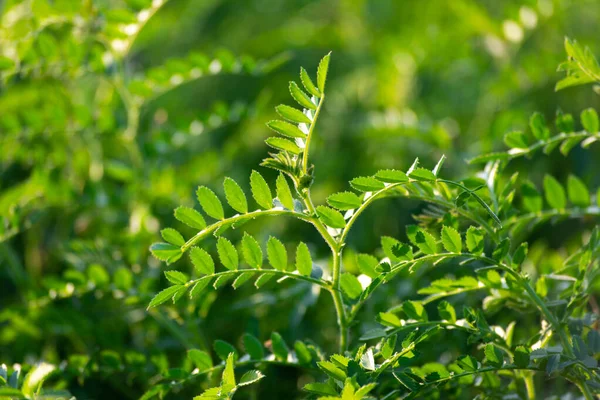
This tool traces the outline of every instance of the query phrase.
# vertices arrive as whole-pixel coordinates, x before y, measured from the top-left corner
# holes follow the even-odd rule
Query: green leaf
[[[289,350],[285,342],[279,333],[273,332],[271,335],[271,341],[272,349],[273,353],[278,360],[282,361],[286,361],[288,357]]]
[[[178,257],[182,254],[181,247],[166,243],[155,243],[149,248],[154,257],[162,261],[169,261],[174,258]]]
[[[209,354],[203,351],[196,349],[192,349],[188,351],[188,357],[192,362],[201,372],[212,368],[213,366],[212,360]]]
[[[327,199],[327,203],[331,206],[340,210],[348,210],[357,208],[361,206],[362,202],[359,196],[351,192],[341,192],[330,195]]]
[[[214,350],[219,358],[224,361],[228,359],[230,354],[234,353],[234,358],[237,359],[238,355],[237,350],[229,343],[225,341],[221,340],[216,340],[213,345]]]
[[[350,185],[355,189],[359,191],[366,192],[377,191],[382,189],[385,187],[384,183],[372,177],[357,177],[350,181]]]
[[[312,356],[307,346],[302,342],[298,340],[294,343],[294,350],[296,354],[296,356],[300,364],[307,364],[311,362],[312,358]]]
[[[322,58],[319,64],[317,74],[317,84],[319,89],[321,93],[325,93],[325,88],[330,59],[331,52]]]
[[[599,123],[599,119],[596,111],[592,108],[588,108],[581,112],[581,121],[584,128],[587,132],[592,133],[596,133],[600,130]]]
[[[340,280],[340,284],[343,291],[350,299],[356,299],[361,295],[362,291],[362,286],[357,278],[351,273],[346,272],[342,274]]]
[[[448,302],[444,300],[444,301],[439,302],[437,307],[439,315],[442,320],[445,320],[453,323],[456,322],[456,313],[454,307]]]
[[[471,225],[467,231],[466,238],[466,244],[469,251],[474,254],[481,254],[484,249],[484,236],[482,230]]]
[[[378,267],[379,263],[377,259],[373,256],[368,254],[358,254],[356,257],[358,267],[361,273],[366,275],[373,279],[377,277],[380,273],[378,271]]]
[[[417,321],[424,322],[428,321],[428,316],[426,311],[422,303],[418,301],[407,301],[402,304],[402,309],[403,311],[409,319],[412,319]]]
[[[250,357],[251,360],[262,360],[264,357],[264,349],[262,344],[258,338],[251,334],[247,333],[243,335],[243,340],[244,348]]]
[[[211,256],[203,249],[197,247],[193,247],[190,252],[190,258],[196,270],[201,274],[210,275],[214,274],[215,269],[214,262]]]
[[[567,190],[569,199],[575,206],[580,207],[588,207],[590,204],[590,195],[588,190],[584,183],[577,177],[573,175],[569,175],[567,183]]]
[[[396,315],[390,312],[380,312],[377,317],[378,322],[383,325],[385,326],[394,327],[400,327],[402,326],[402,322],[400,318]]]
[[[301,111],[295,108],[285,105],[280,105],[276,107],[277,113],[282,117],[290,122],[311,124],[312,122],[310,118],[305,114]]]
[[[566,113],[561,112],[563,111],[558,110],[556,114],[555,122],[557,129],[561,132],[569,133],[574,131],[575,127],[574,120],[572,114]]]
[[[509,251],[510,247],[510,239],[508,238],[504,238],[500,243],[494,250],[492,254],[492,258],[495,260],[500,262],[505,258]]]
[[[191,300],[192,299],[193,299],[199,295],[212,281],[213,277],[211,276],[207,276],[198,280],[194,285],[190,291],[189,295]]]
[[[226,360],[226,364],[222,375],[221,384],[222,388],[228,388],[224,391],[232,390],[236,385],[234,370],[234,363],[237,358],[237,354],[234,350],[227,355]]]
[[[292,138],[306,138],[307,135],[299,129],[296,125],[280,120],[271,120],[266,125],[274,131],[282,135]]]
[[[169,282],[179,285],[183,285],[188,282],[189,278],[188,276],[183,273],[179,271],[173,270],[169,271],[164,271],[165,276]]]
[[[529,124],[532,132],[535,138],[539,140],[547,140],[550,136],[550,131],[547,126],[544,116],[540,113],[536,111],[530,118]]]
[[[526,348],[523,346],[518,346],[515,350],[513,354],[514,354],[514,364],[520,368],[524,368],[528,367],[530,360],[530,351]]]
[[[268,273],[266,273],[261,275],[256,279],[255,283],[255,287],[258,289],[259,289],[270,281],[274,276],[275,275]]]
[[[432,171],[435,176],[437,177],[446,159],[446,156],[443,154],[437,163]]]
[[[253,268],[259,269],[262,267],[263,255],[262,250],[259,244],[254,237],[245,232],[242,241],[242,253],[246,262]]]
[[[340,228],[340,229],[345,227],[346,223],[342,214],[335,210],[331,208],[324,206],[319,206],[315,209],[319,218],[324,224],[333,228]]]
[[[503,355],[502,351],[492,344],[490,343],[485,346],[485,361],[489,364],[495,367],[502,367],[504,362]]]
[[[22,385],[21,390],[28,398],[38,398],[37,394],[41,391],[41,388],[45,380],[56,370],[56,366],[48,363],[43,362],[34,366],[25,377]],[[0,393],[0,397],[4,397],[1,395]]]
[[[420,181],[435,181],[437,178],[432,171],[428,170],[424,168],[418,167],[419,168],[415,168],[407,175],[412,179],[414,179]]]
[[[234,245],[227,239],[221,236],[217,242],[217,249],[220,261],[227,269],[232,270],[237,270],[239,262],[238,253]]]
[[[317,88],[312,81],[308,73],[305,69],[301,67],[300,75],[301,79],[301,81],[306,90],[312,95],[317,97],[321,97],[321,94]]]
[[[528,244],[529,243],[525,242],[523,244],[522,242],[513,255],[512,260],[512,265],[515,269],[519,267],[524,261],[527,255],[528,251]]]
[[[312,260],[310,252],[307,245],[301,241],[297,246],[296,253],[296,268],[300,273],[302,275],[306,276],[310,276],[312,271]]]
[[[155,307],[171,299],[176,292],[185,286],[179,285],[173,285],[163,290],[154,296],[148,305],[148,309]]]
[[[298,145],[290,140],[278,137],[271,137],[265,140],[265,142],[267,145],[275,149],[288,152],[292,154],[297,155],[301,153],[302,151]]]
[[[332,378],[343,382],[346,378],[346,373],[335,364],[329,361],[321,361],[317,363],[317,364],[322,371]]]
[[[200,186],[197,191],[197,197],[199,202],[206,214],[216,219],[220,220],[224,219],[224,212],[223,207],[221,202],[214,192],[208,188],[204,186]]]
[[[354,395],[354,399],[361,399],[366,398],[366,395],[374,389],[377,385],[377,383],[371,383],[366,385],[365,385],[358,389]]]
[[[394,238],[387,236],[381,236],[381,242],[382,248],[386,256],[394,263],[411,260],[413,256],[412,248],[410,246],[399,241]]]
[[[276,194],[278,199],[284,207],[290,210],[294,211],[294,202],[290,188],[284,175],[280,174],[276,181]]]
[[[583,140],[583,137],[572,137],[562,142],[560,146],[560,152],[565,156],[567,156],[572,149]]]
[[[305,391],[319,395],[328,396],[336,396],[333,398],[339,398],[337,392],[330,384],[326,383],[316,382],[306,384],[303,388]]]
[[[269,187],[262,175],[256,171],[252,171],[250,179],[251,186],[251,190],[254,198],[261,208],[268,210],[272,208],[272,203],[273,201],[271,192]]]
[[[186,225],[193,228],[200,230],[204,229],[206,227],[206,223],[203,217],[199,212],[192,208],[181,206],[175,209],[174,214],[175,218]]]
[[[227,201],[232,208],[240,213],[244,214],[248,212],[248,208],[246,196],[241,188],[232,178],[226,177],[223,183],[225,194]]]
[[[290,93],[296,102],[302,106],[307,109],[314,110],[316,109],[316,105],[311,101],[309,96],[299,88],[295,82],[291,81],[289,87]]]
[[[217,290],[224,286],[230,281],[234,278],[234,275],[220,275],[214,280],[213,285],[214,289]]]
[[[538,212],[542,210],[543,206],[543,200],[540,194],[534,185],[529,181],[525,181],[521,187],[521,194],[523,198],[523,205],[526,210],[530,212]]]
[[[234,281],[231,286],[235,289],[237,289],[249,281],[256,273],[255,271],[249,270],[245,270],[247,271],[241,273]]]
[[[257,370],[251,370],[244,373],[241,378],[238,386],[246,386],[257,382],[265,377],[266,376],[259,371]]]
[[[565,208],[566,204],[566,197],[565,192],[561,184],[553,177],[549,175],[545,175],[544,180],[544,190],[546,199],[549,205],[553,208],[557,209],[561,209]]]
[[[524,149],[529,147],[527,136],[523,132],[517,131],[506,133],[504,137],[504,142],[508,147],[515,148]]]
[[[161,231],[161,235],[164,240],[169,243],[176,246],[182,246],[185,244],[185,240],[181,234],[176,230],[172,228],[166,228],[162,230]]]
[[[460,235],[454,228],[447,226],[443,226],[441,233],[441,239],[444,247],[448,252],[457,253],[461,253],[462,249],[462,240]]]
[[[432,254],[436,254],[438,251],[438,247],[436,239],[429,233],[421,229],[419,229],[415,236],[414,244],[425,254],[431,255]]]
[[[473,357],[468,355],[464,355],[466,356],[462,356],[457,359],[457,365],[462,369],[467,372],[469,372],[476,371],[478,368],[478,364],[477,360]]]
[[[287,258],[287,252],[284,245],[276,238],[271,236],[267,243],[267,253],[269,262],[274,269],[281,271],[286,271],[288,263]]]
[[[375,178],[383,182],[390,183],[399,183],[408,181],[408,176],[403,172],[398,170],[388,169],[386,170],[381,170],[376,173]]]

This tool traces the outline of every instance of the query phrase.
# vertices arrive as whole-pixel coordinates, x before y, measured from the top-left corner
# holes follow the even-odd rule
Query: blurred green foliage
[[[210,294],[200,302],[145,311],[154,293],[167,286],[160,265],[147,251],[163,225],[188,229],[177,223],[171,211],[180,204],[192,206],[198,184],[220,189],[224,174],[246,184],[248,172],[256,167],[269,151],[263,141],[270,134],[264,123],[274,118],[272,106],[290,101],[282,88],[297,75],[299,65],[314,66],[325,53],[334,51],[328,79],[328,102],[321,117],[312,155],[319,181],[313,188],[314,199],[323,204],[326,194],[345,189],[347,180],[385,168],[407,169],[416,155],[430,167],[445,153],[447,176],[462,177],[470,171],[464,160],[501,148],[505,132],[528,127],[530,115],[537,110],[551,122],[558,110],[578,115],[586,107],[598,108],[598,96],[585,86],[554,93],[555,84],[564,76],[555,69],[564,59],[563,36],[573,37],[596,50],[600,3],[589,0],[488,1],[300,0],[80,0],[5,0],[0,5],[0,363],[23,364],[24,373],[41,360],[58,367],[49,374],[50,387],[68,391],[78,398],[139,398],[163,375],[192,367],[185,350],[198,348],[210,351],[214,338],[236,342],[247,331],[266,341],[276,329],[290,341],[309,338],[329,350],[335,348],[337,331],[329,299],[310,286],[292,285],[257,293],[250,287]],[[373,206],[351,235],[346,269],[356,268],[352,252],[369,252],[380,247],[380,236],[405,237],[404,227],[424,206],[416,201],[394,200]],[[585,151],[576,147],[568,157],[535,157],[516,161],[510,168],[526,170],[539,188],[547,171],[564,183],[572,172],[593,188],[600,184],[598,147]],[[530,257],[579,246],[577,232],[585,222],[568,221],[556,229],[537,229],[530,238]],[[415,295],[419,287],[441,276],[416,274],[385,288],[363,312],[368,322],[383,307]],[[255,398],[286,398],[310,378],[303,371],[269,368]],[[253,221],[247,229],[262,239],[285,232],[291,241],[306,237],[309,230],[295,220]],[[326,245],[319,240],[309,243],[313,256],[326,257]],[[198,384],[180,386],[175,398],[199,393]],[[536,268],[551,270],[552,256]],[[276,173],[261,169],[271,183]],[[433,345],[430,356],[442,351]]]

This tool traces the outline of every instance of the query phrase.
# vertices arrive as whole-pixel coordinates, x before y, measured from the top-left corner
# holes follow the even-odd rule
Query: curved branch
[[[282,277],[305,281],[322,287],[328,290],[331,288],[327,281],[306,276],[290,272],[277,270],[273,269],[239,269],[237,270],[231,270],[223,271],[208,275],[204,275],[203,277],[189,281],[185,285],[189,287],[193,285],[199,281],[206,278],[217,278],[221,276],[235,275],[250,272],[254,272],[258,274],[270,274]]]
[[[448,258],[457,258],[462,257],[475,259],[489,264],[512,275],[516,280],[524,285],[526,283],[519,273],[508,266],[486,256],[469,253],[449,253],[441,253],[426,255],[416,259],[398,262],[394,265],[389,272],[385,273],[383,279],[374,280],[372,284],[374,287],[369,287],[369,295],[377,289],[383,283],[387,283],[398,273],[404,269],[414,266],[415,264],[430,261],[437,261]],[[358,301],[353,307],[349,315],[349,321],[353,320],[360,309],[366,302],[370,296],[361,296]],[[540,304],[534,301],[539,308],[541,309]],[[537,297],[544,307],[543,301]],[[531,293],[528,293],[531,298]],[[545,309],[550,313],[549,310]]]
[[[356,220],[369,205],[374,201],[383,197],[390,197],[396,194],[393,190],[412,183],[420,183],[416,180],[409,179],[409,181],[390,184],[383,188],[375,192],[362,203],[360,207],[357,208],[352,216],[348,221],[340,236],[339,241],[340,243],[344,243],[348,234]],[[438,198],[433,198],[415,194],[409,192],[405,193],[399,192],[398,195],[403,197],[420,200],[451,209],[455,209],[459,214],[468,219],[481,225],[491,237],[495,237],[496,233],[488,223],[482,220],[467,210],[456,206],[455,204]]]
[[[237,360],[234,364],[234,368],[249,366],[269,365],[289,367],[300,368],[317,372],[321,371],[318,368],[314,367],[312,363],[308,364],[301,364],[294,362],[283,361],[275,359],[272,355],[268,358],[256,360],[252,359],[247,359]],[[220,364],[196,373],[191,373],[186,377],[178,381],[170,382],[178,385],[184,385],[192,382],[206,375],[223,370],[225,367],[225,363]]]
[[[305,175],[308,169],[308,163],[309,149],[310,143],[315,126],[322,107],[322,105],[325,99],[325,93],[322,93],[313,118],[312,117],[312,122],[307,135],[304,148],[302,160],[302,170]]]
[[[314,223],[313,218],[305,214],[280,208],[274,208],[269,210],[258,210],[243,214],[238,214],[230,218],[226,218],[207,227],[200,231],[186,242],[181,248],[182,253],[186,251],[191,247],[208,236],[221,228],[228,227],[237,223],[242,223],[263,216],[290,216],[312,224]]]
[[[433,381],[429,380],[423,382],[417,390],[411,392],[411,396],[415,396],[420,391],[434,385],[447,382],[467,376],[480,374],[488,372],[515,371],[530,371],[543,372],[543,370],[536,368],[525,367],[511,366],[507,365],[502,367],[486,367],[471,371],[467,371],[457,374],[453,373],[447,376]],[[400,383],[401,381],[396,375],[397,372],[403,372],[401,371],[392,371],[393,374]]]
[[[565,133],[561,133],[545,140],[541,140],[526,148],[512,148],[505,152],[490,153],[475,157],[467,161],[471,164],[486,162],[496,160],[502,160],[511,161],[517,158],[529,156],[536,151],[548,145],[559,142],[577,138],[585,139],[586,138],[595,138],[600,139],[600,133],[592,133],[585,131],[577,131],[579,132]]]
[[[509,227],[531,220],[538,219],[540,222],[553,217],[574,218],[580,218],[590,216],[600,216],[600,207],[596,206],[590,206],[586,208],[574,208],[556,209],[544,210],[539,212],[535,212],[514,216],[506,220],[503,227]]]

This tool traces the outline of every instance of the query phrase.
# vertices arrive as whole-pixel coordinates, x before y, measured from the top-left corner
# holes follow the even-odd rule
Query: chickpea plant
[[[164,241],[150,247],[155,257],[171,265],[187,253],[198,275],[195,279],[175,269],[164,272],[171,285],[152,298],[149,308],[187,296],[193,300],[203,292],[230,284],[236,288],[253,281],[258,290],[270,281],[298,280],[318,286],[331,297],[339,331],[337,354],[326,354],[312,341],[296,341],[291,347],[277,332],[273,332],[268,348],[250,333],[242,338],[244,354],[227,342],[216,340],[214,350],[221,361],[215,365],[209,353],[191,349],[189,357],[197,369],[176,383],[222,371],[221,383],[199,395],[196,399],[230,399],[241,388],[265,378],[259,368],[268,364],[300,366],[312,371],[315,381],[303,386],[308,398],[334,399],[449,398],[535,398],[541,383],[536,377],[565,379],[564,390],[593,400],[600,392],[598,361],[600,335],[595,327],[598,315],[590,311],[589,301],[598,272],[600,249],[597,196],[576,176],[569,176],[565,187],[555,178],[546,174],[541,193],[524,171],[510,175],[504,171],[512,160],[559,147],[565,156],[576,144],[587,146],[600,139],[598,117],[592,108],[581,114],[582,130],[576,131],[573,117],[559,113],[555,136],[541,114],[531,116],[529,132],[510,132],[504,139],[510,150],[476,157],[470,163],[486,165],[478,174],[457,181],[443,177],[444,156],[431,170],[422,166],[417,158],[408,169],[389,169],[351,179],[348,190],[329,195],[326,204],[315,205],[311,193],[318,166],[311,164],[310,152],[319,117],[326,103],[326,85],[330,54],[321,59],[314,82],[304,67],[300,71],[300,84],[290,81],[289,92],[300,108],[281,105],[275,108],[280,117],[266,125],[278,134],[265,140],[274,151],[261,165],[280,171],[275,183],[268,183],[258,171],[252,171],[249,180],[253,202],[233,179],[225,178],[223,185],[226,201],[235,212],[232,216],[212,189],[201,185],[196,195],[203,212],[184,206],[175,209],[175,218],[199,232],[188,239],[172,227],[161,230]],[[380,239],[384,257],[368,254],[357,255],[360,277],[344,270],[343,255],[354,224],[375,201],[394,196],[415,199],[435,206],[419,225],[406,225],[407,243],[385,235]],[[523,233],[546,221],[568,218],[588,218],[597,224],[582,232],[580,248],[562,257],[562,267],[544,275],[527,267],[528,243],[519,240]],[[399,303],[375,315],[380,328],[364,329],[358,319],[359,312],[381,285],[391,285],[404,274],[442,265],[469,266],[470,275],[435,280],[417,292],[424,297]],[[311,225],[330,250],[330,263],[323,269],[315,265],[308,245],[295,242],[293,255],[286,250],[292,245],[272,236],[263,244],[246,232],[238,245],[226,237],[231,230],[243,229],[244,222],[263,217],[294,218]],[[599,70],[594,58],[574,42],[566,41],[570,60],[563,66],[570,74],[557,88],[598,80],[600,75],[584,75]],[[466,334],[465,353],[452,360],[419,360],[419,349],[432,341],[448,340],[456,330]],[[501,308],[513,308],[540,322],[537,332],[520,331],[518,319],[499,327],[488,324],[486,315]],[[488,293],[480,308],[454,308],[452,296],[476,291]],[[147,393],[148,397],[171,390],[172,382],[162,381]],[[203,241],[216,236],[217,265]],[[236,368],[255,367],[236,379]]]

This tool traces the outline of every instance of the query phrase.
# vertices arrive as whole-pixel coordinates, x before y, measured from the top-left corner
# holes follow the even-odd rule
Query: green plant
[[[519,241],[519,235],[550,219],[590,217],[595,224],[599,212],[581,179],[569,175],[567,190],[551,174],[543,178],[544,198],[524,174],[508,174],[510,161],[543,148],[548,152],[560,144],[564,155],[582,140],[589,144],[598,138],[598,117],[593,108],[582,112],[583,131],[574,133],[573,117],[561,113],[556,120],[560,134],[553,137],[541,114],[535,114],[530,120],[531,133],[511,132],[504,138],[511,151],[476,157],[472,162],[486,162],[485,168],[477,174],[456,181],[440,177],[445,156],[431,170],[420,166],[418,158],[407,170],[385,170],[350,180],[350,189],[327,196],[327,205],[315,205],[310,191],[318,175],[318,167],[310,163],[311,142],[326,99],[326,82],[330,58],[328,53],[318,65],[316,84],[301,67],[301,86],[291,81],[289,91],[303,111],[282,104],[275,109],[282,118],[266,124],[280,136],[268,138],[265,143],[276,150],[261,165],[279,171],[274,190],[257,170],[251,173],[250,189],[258,210],[249,204],[243,189],[232,178],[225,178],[222,192],[235,214],[229,217],[219,197],[205,185],[197,188],[198,201],[211,223],[197,210],[183,206],[175,209],[175,219],[198,232],[187,239],[172,227],[160,231],[165,242],[152,245],[153,256],[171,265],[187,253],[198,277],[193,278],[175,269],[164,272],[171,285],[152,298],[149,308],[188,296],[193,301],[205,296],[211,285],[216,290],[230,283],[236,289],[252,280],[259,289],[274,279],[278,283],[291,280],[311,283],[330,295],[338,324],[337,353],[329,355],[311,341],[296,341],[292,351],[278,333],[272,333],[267,353],[262,343],[249,333],[243,337],[244,356],[239,355],[234,345],[218,340],[213,348],[223,363],[213,366],[210,354],[194,349],[189,356],[198,369],[180,380],[177,384],[225,368],[221,384],[196,398],[232,398],[232,366],[273,364],[297,366],[323,373],[325,381],[305,384],[304,391],[323,399],[408,398],[432,395],[436,391],[460,398],[496,398],[511,393],[530,399],[536,398],[536,376],[560,377],[574,384],[588,400],[600,389],[598,362],[600,336],[595,328],[597,316],[587,310],[599,272],[600,232],[597,226],[574,239],[579,247],[568,254],[554,253],[549,272],[536,269],[528,259],[528,243]],[[381,238],[382,255],[356,254],[354,271],[345,270],[345,254],[355,221],[377,200],[395,196],[420,201],[433,205],[417,218],[419,225],[406,225],[407,243],[386,235]],[[295,259],[288,254],[289,245],[272,236],[263,245],[244,230],[243,225],[258,218],[286,216],[310,224],[331,251],[326,269],[314,264],[309,244],[295,244]],[[418,289],[426,298],[405,301],[377,314],[378,327],[369,330],[362,311],[380,287],[432,267],[444,270],[446,275]],[[449,344],[455,334],[464,341],[455,360],[419,359],[420,349],[431,344],[434,337]],[[526,324],[522,330],[518,319],[503,319],[500,325],[490,326],[486,315],[506,307],[539,318],[539,324]],[[467,306],[458,311],[446,298],[476,291],[488,292],[480,307]],[[212,237],[216,242],[216,251],[223,268],[217,268],[206,244]],[[148,396],[168,391],[173,386],[165,381],[149,391]],[[237,246],[225,235],[240,237]]]

